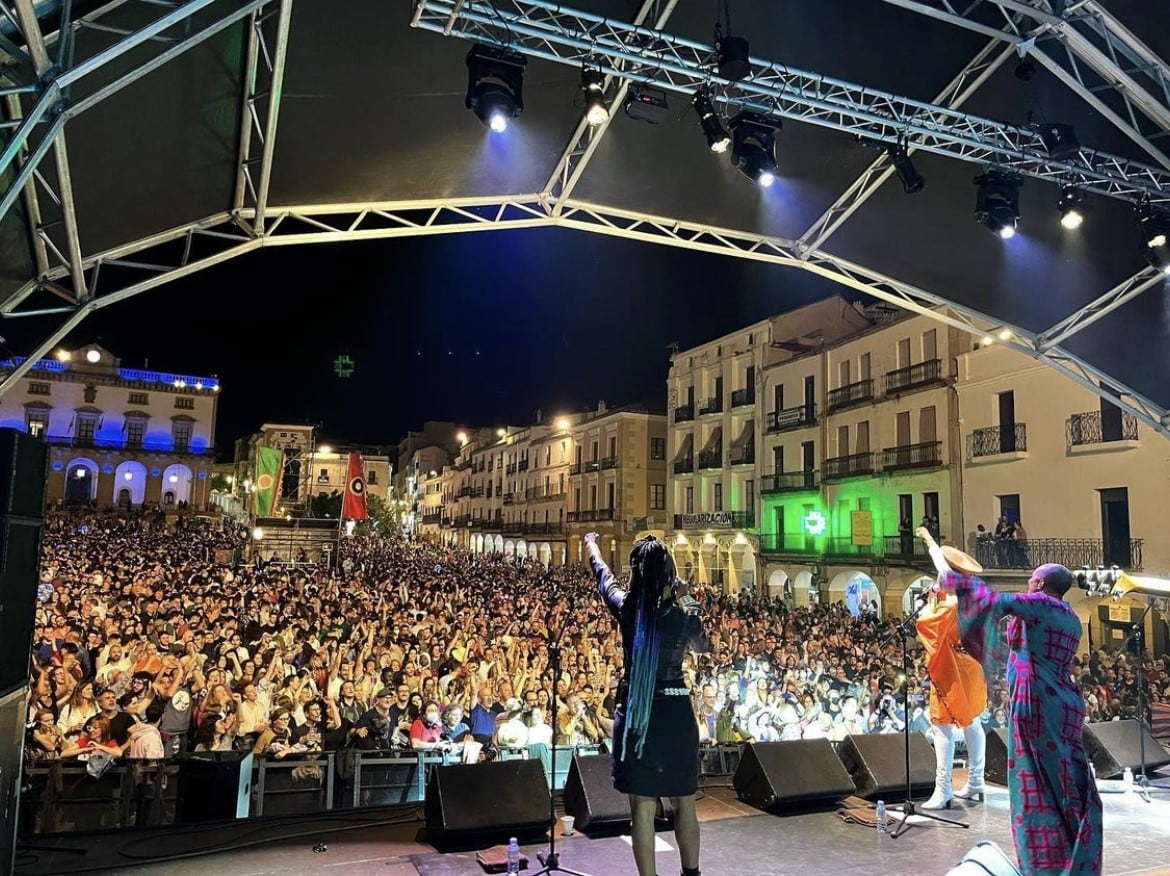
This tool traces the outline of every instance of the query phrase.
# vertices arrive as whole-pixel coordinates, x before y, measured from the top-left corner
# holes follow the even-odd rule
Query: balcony
[[[824,463],[824,480],[834,480],[874,473],[874,455],[871,451],[826,459]]]
[[[873,401],[874,396],[873,379],[866,379],[829,391],[826,409],[831,412],[843,409],[867,402]]]
[[[706,450],[700,451],[698,458],[698,468],[702,470],[717,469],[722,468],[722,452],[721,448],[717,448],[710,450]]]
[[[510,505],[514,504],[514,492],[509,492],[502,494],[502,505]]]
[[[843,557],[852,557],[856,556],[869,557],[874,556],[880,546],[875,544],[861,545],[853,545],[851,537],[831,537],[824,539],[824,554],[828,556]]]
[[[769,494],[815,490],[819,488],[819,472],[813,470],[799,472],[764,474],[761,479],[760,486],[761,494]]]
[[[934,359],[891,371],[885,375],[885,393],[900,393],[926,386],[939,384],[944,380],[941,369],[941,360]]]
[[[929,557],[924,542],[909,532],[904,535],[884,536],[883,541],[883,547],[884,555],[888,557],[913,558],[929,561]]]
[[[729,462],[731,466],[740,465],[753,465],[755,461],[754,444],[748,444],[740,448],[734,448],[729,451]]]
[[[543,494],[543,487],[538,486],[536,487],[530,487],[525,489],[525,497],[526,501],[530,501],[541,498]]]
[[[564,525],[558,522],[548,522],[546,523],[526,523],[523,527],[523,534],[559,535],[564,533]]]
[[[1027,452],[1026,423],[1016,423],[1005,427],[997,426],[978,429],[968,435],[967,444],[967,453],[970,460],[994,457],[1006,454],[1018,454]]]
[[[1116,565],[1128,571],[1142,571],[1143,539],[1137,539],[1108,543],[1098,538],[1028,538],[1022,541],[987,538],[976,542],[975,557],[986,569],[1008,569],[1031,570],[1039,563],[1059,563],[1075,571],[1086,565],[1092,567]]]
[[[803,534],[781,533],[769,533],[759,535],[760,553],[765,554],[793,554],[810,555],[816,553],[815,542],[813,538]]]
[[[519,535],[523,534],[523,530],[524,524],[520,521],[504,521],[501,526],[501,529],[504,534],[513,535]]]
[[[51,446],[101,449],[114,451],[121,450],[135,454],[169,454],[195,456],[199,457],[214,456],[215,450],[212,446],[200,450],[192,449],[190,442],[175,438],[170,445],[164,443],[148,444],[140,441],[136,444],[130,439],[123,441],[119,439],[111,440],[85,434],[76,436],[47,435],[42,438]]]
[[[473,488],[469,484],[461,487],[457,493],[457,497],[460,498],[468,497],[472,495]]]
[[[466,526],[470,523],[472,518],[470,514],[463,514],[455,517],[452,524],[457,527],[462,526]]]
[[[695,463],[693,455],[681,460],[675,460],[673,464],[673,471],[675,475],[692,474],[695,470]]]
[[[755,404],[755,396],[754,389],[750,388],[735,390],[731,393],[731,408],[750,406]]]
[[[674,423],[680,423],[692,421],[695,419],[694,407],[693,404],[689,404],[678,407],[674,409]]]
[[[723,401],[722,397],[713,397],[706,400],[708,401],[700,407],[698,412],[700,416],[721,413],[723,410]]]
[[[518,461],[516,465],[517,473],[527,471],[529,468],[529,460],[525,458]]]
[[[568,523],[587,523],[601,521],[610,521],[614,519],[614,509],[610,508],[599,509],[571,511],[567,513],[566,518]]]
[[[470,494],[472,498],[483,498],[485,493],[485,489],[482,485],[473,487]]]
[[[753,527],[755,523],[754,513],[749,511],[720,511],[674,515],[674,526],[675,530],[688,529],[740,529]]]
[[[616,469],[618,466],[618,458],[614,456],[601,459],[599,465],[600,469],[603,470]]]
[[[891,471],[927,467],[936,467],[942,465],[941,452],[941,441],[933,441],[887,448],[882,451],[881,467],[885,471]]]
[[[445,528],[449,528],[454,526],[454,522],[453,518],[447,516],[443,516],[440,521],[440,525]]]
[[[439,524],[442,520],[442,516],[441,512],[428,513],[424,512],[421,517],[423,525],[428,525]]]
[[[475,521],[475,524],[481,529],[485,531],[497,531],[501,529],[503,525],[502,519],[496,518],[486,518]]]
[[[1100,410],[1072,414],[1066,422],[1066,435],[1069,448],[1100,446],[1117,442],[1138,441],[1138,426],[1136,417],[1128,412],[1118,411],[1105,418]]]
[[[815,405],[801,405],[767,413],[765,429],[768,434],[777,433],[816,425],[816,410]]]
[[[506,474],[511,475],[515,474],[517,466],[516,463],[509,463],[506,468]]]

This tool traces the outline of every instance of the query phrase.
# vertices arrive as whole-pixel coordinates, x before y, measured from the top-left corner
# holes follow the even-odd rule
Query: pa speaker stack
[[[432,842],[456,842],[490,837],[506,840],[510,837],[541,835],[550,827],[550,793],[541,762],[534,760],[513,760],[500,762],[435,767],[428,778],[425,806],[426,829]]]
[[[733,778],[733,785],[740,798],[749,804],[765,810],[802,806],[818,805],[855,793],[855,784],[828,740],[798,740],[786,742],[752,743],[745,746],[741,760]]]
[[[906,743],[902,734],[861,734],[847,736],[839,745],[836,753],[855,784],[857,796],[875,799],[881,798],[890,799],[900,791],[905,795],[906,785]],[[911,733],[910,738],[910,782],[912,794],[928,793],[934,788],[936,763],[934,752],[920,733]]]

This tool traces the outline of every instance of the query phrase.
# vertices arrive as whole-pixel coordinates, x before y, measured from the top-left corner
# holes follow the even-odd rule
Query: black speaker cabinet
[[[985,769],[985,780],[1003,786],[1007,786],[1007,748],[1008,730],[1004,728],[998,728],[993,730],[989,729],[986,734]]]
[[[1140,735],[1144,740],[1146,770],[1152,771],[1170,763],[1170,756],[1165,748],[1138,721],[1132,719],[1123,721],[1091,723],[1084,727],[1084,742],[1087,754],[1094,767],[1098,778],[1107,779],[1120,778],[1127,767],[1132,769],[1135,775],[1139,774],[1142,762]]]
[[[0,698],[27,684],[36,599],[48,449],[43,442],[20,431],[0,428]]]
[[[435,767],[428,778],[425,806],[425,814],[428,837],[433,841],[450,840],[475,835],[507,837],[541,834],[550,826],[550,793],[541,763],[536,760],[513,760],[500,762]]]
[[[839,745],[836,753],[855,784],[857,795],[874,799],[883,798],[889,800],[901,791],[905,797],[906,783],[905,740],[902,734],[860,734],[847,736]],[[910,738],[910,784],[912,793],[929,792],[934,787],[936,763],[934,752],[920,733],[911,733]]]
[[[176,805],[176,823],[184,823],[247,818],[250,812],[253,757],[251,752],[198,752],[180,759],[178,775],[179,788]]]
[[[563,792],[564,813],[574,816],[574,828],[587,833],[627,831],[630,825],[630,809],[628,796],[613,788],[611,769],[612,759],[610,755],[587,756],[577,756],[573,758]]]
[[[740,798],[751,805],[767,810],[780,807],[822,804],[854,793],[855,785],[827,739],[747,744],[733,779],[733,785]]]

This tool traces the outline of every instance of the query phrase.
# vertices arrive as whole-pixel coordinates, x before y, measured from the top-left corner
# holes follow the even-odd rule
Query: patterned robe
[[[960,631],[964,647],[987,668],[995,663],[995,650],[1007,644],[1007,676],[1010,694],[1007,762],[1013,837],[1021,869],[1030,876],[1049,874],[1100,874],[1102,869],[1102,807],[1082,741],[1086,710],[1081,692],[1071,679],[1071,663],[1077,652],[1082,623],[1066,602],[1043,593],[998,594],[977,578],[950,572],[943,585],[958,594]],[[1009,618],[1003,639],[996,624],[1005,617]]]

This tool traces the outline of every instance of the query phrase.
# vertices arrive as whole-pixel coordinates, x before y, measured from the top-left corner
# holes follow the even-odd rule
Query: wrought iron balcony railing
[[[1072,414],[1066,422],[1066,434],[1069,447],[1094,445],[1117,441],[1138,439],[1138,426],[1136,417],[1131,413],[1122,411],[1105,418],[1099,410]]]
[[[816,425],[816,405],[801,405],[767,413],[765,430],[769,433],[775,433]]]
[[[700,416],[723,412],[723,399],[719,396],[707,398],[706,404],[701,405],[698,412]]]
[[[815,542],[813,538],[804,534],[780,533],[769,533],[759,535],[760,552],[776,554],[811,554],[816,552]]]
[[[523,472],[528,470],[529,466],[529,460],[525,458],[518,461],[517,466],[517,472]]]
[[[711,450],[704,450],[699,452],[698,459],[698,466],[700,470],[722,468],[722,449],[718,447]]]
[[[734,408],[752,405],[755,403],[755,393],[753,388],[744,388],[732,391],[731,396],[731,407]]]
[[[502,505],[510,505],[514,504],[514,499],[515,497],[513,492],[509,492],[502,494]]]
[[[867,378],[830,391],[828,395],[827,406],[828,411],[834,411],[872,400],[874,396],[873,379]]]
[[[675,475],[687,474],[691,474],[695,471],[694,460],[694,456],[689,456],[684,459],[674,461],[673,468]]]
[[[741,465],[754,464],[755,460],[754,445],[750,443],[740,448],[734,448],[729,451],[729,465]]]
[[[584,523],[600,521],[608,521],[614,519],[614,509],[610,508],[598,509],[571,511],[566,515],[567,522],[572,523]]]
[[[874,469],[874,454],[870,452],[863,452],[839,457],[829,458],[824,461],[824,479],[831,480],[872,473]]]
[[[896,393],[923,386],[937,383],[942,380],[941,362],[938,358],[890,371],[885,376],[885,392],[890,393]]]
[[[766,474],[762,476],[760,488],[762,494],[767,494],[798,491],[813,490],[819,488],[819,471],[813,470],[809,471]]]
[[[680,406],[675,408],[674,413],[674,422],[679,423],[691,421],[695,418],[694,408],[693,404]]]
[[[552,522],[528,523],[523,526],[523,530],[524,534],[541,534],[552,535],[561,534],[565,531],[563,524],[554,521]]]
[[[1016,423],[1009,426],[997,426],[978,429],[968,435],[967,445],[968,457],[972,459],[1007,453],[1027,451],[1026,424]]]
[[[938,466],[942,464],[941,441],[933,441],[916,444],[899,446],[883,449],[881,464],[883,470],[888,471],[924,467]]]
[[[618,458],[614,456],[601,459],[599,462],[599,468],[602,470],[613,469],[618,467]]]
[[[924,542],[909,532],[903,535],[885,536],[882,541],[885,556],[911,557],[927,559],[928,555]]]
[[[1086,565],[1092,567],[1116,565],[1125,570],[1138,571],[1142,569],[1143,539],[1134,539],[1106,542],[1099,538],[1027,538],[1023,540],[999,540],[988,538],[977,540],[975,548],[975,557],[986,569],[1013,569],[1030,570],[1040,563],[1059,563],[1075,571]]]

